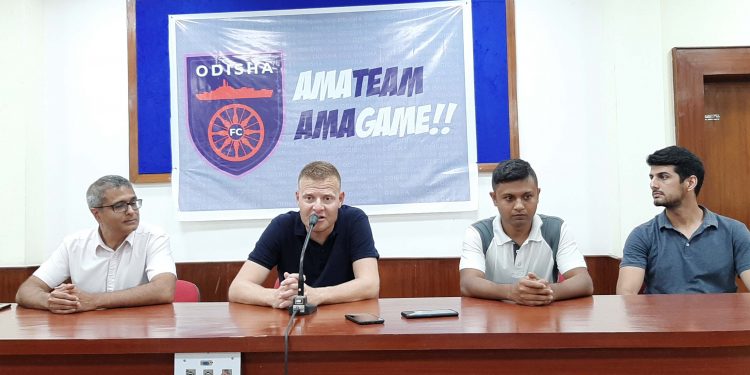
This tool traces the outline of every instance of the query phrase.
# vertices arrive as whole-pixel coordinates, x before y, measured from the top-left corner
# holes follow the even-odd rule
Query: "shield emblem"
[[[248,172],[265,160],[278,143],[283,125],[282,72],[281,53],[268,53],[266,54],[219,56],[191,56],[186,58],[188,71],[188,125],[191,138],[196,148],[206,161],[216,168],[227,173],[238,176]]]

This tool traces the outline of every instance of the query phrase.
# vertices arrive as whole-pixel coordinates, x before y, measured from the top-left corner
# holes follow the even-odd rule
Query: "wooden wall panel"
[[[190,281],[197,285],[201,293],[201,301],[206,302],[223,302],[227,301],[228,288],[244,263],[244,261],[237,261],[235,262],[195,262],[177,263],[177,270],[178,278]],[[273,287],[277,273],[274,267],[263,285],[267,287]]]
[[[15,295],[19,286],[20,286],[22,282],[26,280],[37,268],[36,266],[30,266],[28,267],[0,267],[0,302],[15,302]]]
[[[378,260],[381,286],[379,295],[384,298],[418,297],[459,296],[460,292],[459,281],[458,258],[431,258],[424,259],[402,258],[389,258]]]
[[[459,258],[386,258],[379,261],[379,269],[381,281],[380,296],[384,298],[460,296],[458,266]],[[228,287],[240,269],[244,261],[233,262],[191,262],[177,263],[178,278],[194,282],[201,291],[201,300],[205,302],[226,302]],[[614,294],[618,272],[619,259],[608,256],[587,256],[586,260],[595,286],[595,294]],[[37,267],[0,267],[0,302],[13,302],[17,288]],[[267,288],[274,285],[277,270],[273,269],[264,284]]]
[[[612,256],[586,256],[585,258],[588,270],[594,285],[594,294],[603,295],[612,295],[616,294],[616,287],[619,270],[620,259]]]
[[[227,301],[227,293],[229,285],[241,267],[242,262],[191,262],[187,263],[177,263],[177,272],[178,278],[193,282],[197,285],[201,293],[201,301],[210,302]]]

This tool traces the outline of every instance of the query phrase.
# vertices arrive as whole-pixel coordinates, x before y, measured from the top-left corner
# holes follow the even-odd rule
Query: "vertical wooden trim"
[[[135,181],[138,174],[138,126],[137,114],[138,110],[137,95],[137,71],[136,48],[135,21],[135,4],[136,0],[127,0],[127,50],[128,72],[128,100],[129,122],[129,176],[131,181]]]
[[[510,150],[511,158],[519,158],[520,154],[518,125],[517,96],[516,51],[515,22],[515,9],[514,0],[506,0],[506,24],[507,50],[508,84],[508,101],[510,136]]]
[[[703,154],[702,150],[697,148],[698,145],[691,142],[692,137],[688,135],[690,129],[695,129],[703,125],[704,100],[703,81],[704,72],[700,65],[695,65],[691,62],[693,55],[690,51],[677,48],[672,48],[673,62],[673,79],[675,122],[675,139],[677,144],[684,146],[699,154]]]
[[[138,167],[139,163],[138,146],[138,101],[137,78],[137,61],[136,38],[136,16],[135,12],[136,4],[136,0],[127,0],[127,41],[128,81],[128,100],[129,122],[129,177],[131,182],[136,183],[148,183],[169,182],[171,178],[171,174],[140,174]]]

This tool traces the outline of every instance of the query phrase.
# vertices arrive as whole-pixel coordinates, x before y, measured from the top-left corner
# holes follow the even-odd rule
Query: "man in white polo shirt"
[[[122,176],[103,176],[90,186],[86,196],[89,209],[98,223],[98,227],[76,233],[65,238],[49,259],[42,264],[19,288],[15,299],[18,304],[28,308],[42,309],[62,314],[109,308],[169,303],[173,301],[176,271],[167,235],[162,231],[139,225],[139,210],[143,200],[137,198],[130,182]],[[63,283],[70,278],[71,283]]]
[[[536,214],[540,190],[535,172],[527,162],[519,159],[512,159],[498,164],[493,173],[491,198],[499,213],[496,217],[477,222],[466,230],[460,263],[460,283],[462,295],[480,298],[513,301],[519,304],[533,306],[547,305],[553,301],[591,295],[593,291],[593,285],[584,260],[564,222],[560,218]],[[558,273],[564,275],[564,281],[558,282]]]

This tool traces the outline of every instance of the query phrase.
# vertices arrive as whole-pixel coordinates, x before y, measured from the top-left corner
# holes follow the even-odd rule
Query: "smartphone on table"
[[[368,313],[353,313],[351,314],[345,314],[346,319],[360,325],[380,324],[384,324],[384,319],[376,315]]]
[[[457,311],[450,309],[434,309],[430,310],[416,310],[402,311],[401,314],[404,318],[411,319],[421,318],[444,317],[454,317],[459,315]]]

